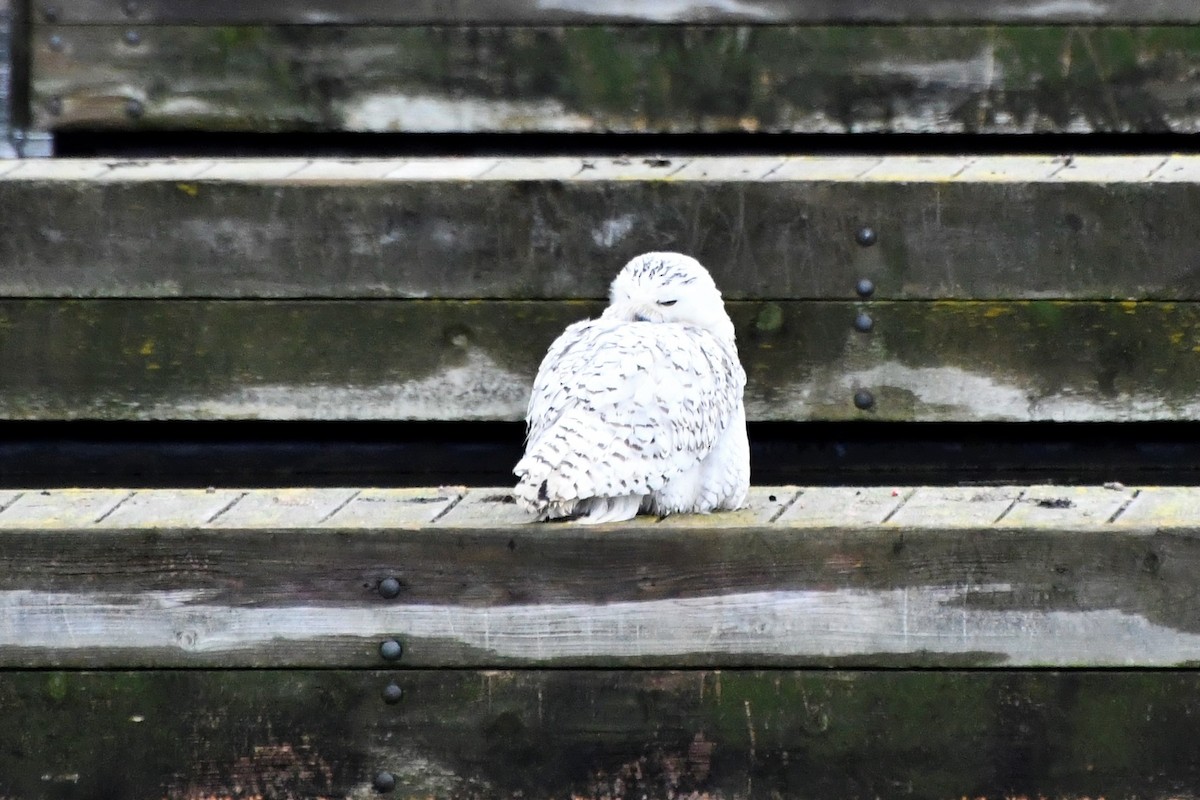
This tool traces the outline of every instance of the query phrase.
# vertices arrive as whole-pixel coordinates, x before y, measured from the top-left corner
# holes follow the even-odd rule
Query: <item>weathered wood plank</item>
[[[44,26],[37,28],[32,57],[32,102],[35,124],[44,128],[408,131],[843,132],[1194,132],[1200,129],[1194,73],[1200,63],[1200,33],[1193,27],[711,26],[449,27],[395,26],[121,26]]]
[[[11,42],[13,23],[13,11],[8,0],[0,0],[0,173],[7,168],[2,159],[12,159],[18,155],[11,138],[13,123],[11,112],[14,104],[13,95],[13,63],[15,55]]]
[[[397,780],[393,796],[405,798],[648,797],[835,797],[849,800],[911,797],[1185,797],[1194,785],[1200,762],[1191,744],[1200,733],[1200,681],[1195,672],[760,672],[560,671],[538,672],[151,671],[147,672],[10,672],[0,675],[0,698],[10,722],[0,733],[0,790],[6,798],[166,797],[370,797],[375,776],[386,770]],[[390,681],[404,696],[393,706],[380,699]]]
[[[1155,156],[1111,162],[1101,157],[808,158],[644,159],[424,159],[404,161],[249,161],[25,161],[0,177],[0,218],[22,221],[0,237],[0,295],[11,296],[600,298],[624,261],[648,249],[682,249],[708,265],[727,298],[853,298],[860,278],[874,282],[876,299],[961,298],[1200,298],[1200,235],[1191,210],[1200,205],[1200,158]],[[874,229],[878,244],[862,248],[854,236],[863,226]]]
[[[1019,500],[1006,515],[996,511],[994,499],[1084,497],[1085,490],[1011,486],[977,490],[899,487],[894,510],[876,502],[874,517],[853,508],[822,521],[796,509],[802,497],[816,509],[833,507],[846,488],[759,487],[745,511],[596,527],[528,523],[500,489],[415,491],[390,515],[332,514],[319,503],[299,504],[276,525],[261,514],[239,529],[223,528],[205,496],[188,494],[193,513],[148,499],[170,490],[129,492],[121,507],[163,508],[166,516],[198,520],[173,529],[134,513],[123,528],[94,512],[105,491],[37,493],[44,523],[13,503],[0,514],[0,667],[384,667],[381,643],[394,638],[403,645],[400,667],[603,666],[1181,666],[1200,660],[1200,613],[1193,585],[1200,558],[1195,488],[1104,489],[1125,507],[1138,496],[1155,498],[1158,514],[1098,516],[1087,502],[1038,506],[1054,516],[1022,520]],[[249,490],[241,502],[269,511],[295,495],[287,490]],[[418,521],[413,505],[440,509]],[[388,577],[396,580],[391,595],[381,588]],[[74,528],[60,523],[71,515],[81,520]]]
[[[272,301],[0,300],[0,417],[12,419],[311,419],[520,420],[524,415],[529,386],[547,346],[569,323],[598,312],[598,305],[577,302],[341,301]],[[991,302],[800,302],[730,303],[749,380],[746,405],[753,420],[866,419],[909,420],[1186,420],[1200,418],[1195,388],[1200,382],[1200,306],[1194,304],[1051,301]],[[853,323],[862,308],[873,318],[870,332],[858,332]],[[873,405],[860,410],[854,396],[869,391]]]
[[[890,22],[1025,23],[1200,23],[1200,12],[1187,0],[1091,0],[1085,3],[1066,3],[1053,0],[1001,0],[985,3],[964,3],[951,0],[918,0],[900,4],[883,0],[683,0],[650,4],[625,0],[587,3],[570,0],[473,0],[448,3],[429,0],[384,3],[377,0],[294,0],[285,5],[259,0],[209,0],[201,4],[176,0],[144,0],[132,5],[113,0],[74,0],[67,4],[42,7],[39,22],[82,24],[202,24],[206,25],[291,24],[567,24],[611,22],[653,24],[728,22],[750,24]]]
[[[480,528],[525,527],[532,517],[516,505],[508,487],[383,488],[296,489],[292,488],[203,489],[93,489],[11,490],[0,492],[0,528],[14,530],[204,528],[237,529],[304,530],[316,528],[371,530],[417,527]],[[639,518],[637,524],[673,527],[690,525],[705,529],[742,528],[776,524],[782,528],[879,527],[979,527],[1092,528],[1115,525],[1178,529],[1194,527],[1200,502],[1200,488],[1183,486],[1128,487],[1114,484],[1102,486],[816,486],[752,486],[746,508],[718,514]]]

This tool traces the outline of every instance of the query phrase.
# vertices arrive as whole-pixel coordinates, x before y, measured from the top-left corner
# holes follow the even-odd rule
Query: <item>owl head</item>
[[[695,259],[682,254],[669,252],[650,252],[636,257],[626,264],[611,285],[609,306],[603,316],[633,322],[690,324],[732,341],[734,337],[733,326],[725,310],[721,295],[707,270]]]

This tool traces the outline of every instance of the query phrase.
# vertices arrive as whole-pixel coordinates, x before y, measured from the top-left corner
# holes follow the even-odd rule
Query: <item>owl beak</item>
[[[633,320],[636,322],[650,322],[651,320],[645,316],[640,313],[635,313],[633,316]]]

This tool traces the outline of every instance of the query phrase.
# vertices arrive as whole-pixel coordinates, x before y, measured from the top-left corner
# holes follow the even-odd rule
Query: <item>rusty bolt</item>
[[[401,643],[394,639],[388,639],[381,643],[379,647],[379,652],[382,658],[387,661],[396,661],[403,655],[403,648]]]

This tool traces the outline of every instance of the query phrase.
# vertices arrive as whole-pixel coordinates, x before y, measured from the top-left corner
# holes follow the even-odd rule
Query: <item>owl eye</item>
[[[677,300],[669,300],[667,301],[658,301],[659,306],[667,307],[674,306],[677,302]]]

